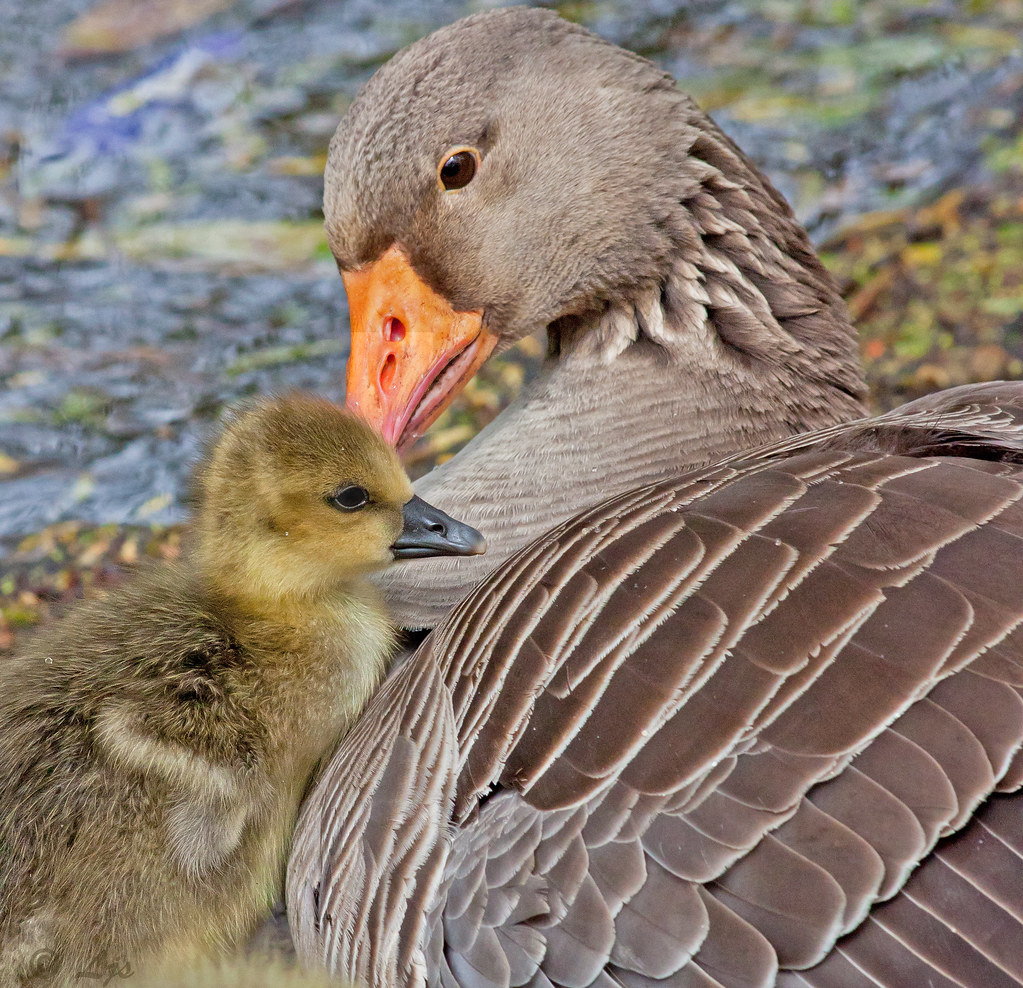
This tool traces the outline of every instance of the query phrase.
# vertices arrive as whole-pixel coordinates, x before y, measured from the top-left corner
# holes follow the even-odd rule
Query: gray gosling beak
[[[438,556],[466,556],[482,554],[486,549],[486,543],[483,537],[477,530],[454,519],[439,509],[429,504],[416,495],[403,506],[403,532],[390,548],[396,560],[411,559]]]

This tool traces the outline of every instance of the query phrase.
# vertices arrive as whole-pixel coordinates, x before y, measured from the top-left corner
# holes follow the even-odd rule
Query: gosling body
[[[322,400],[294,396],[257,407],[232,422],[200,473],[195,549],[182,564],[152,569],[110,598],[85,604],[3,668],[0,695],[0,985],[58,984],[213,956],[248,935],[277,897],[297,808],[314,767],[357,716],[383,674],[392,641],[392,627],[366,574],[389,563],[408,534],[404,514],[413,492],[392,451],[366,427]],[[462,543],[422,551],[479,551],[470,529]],[[430,524],[464,536],[465,530],[438,512]],[[354,489],[367,497],[356,509],[337,503]]]

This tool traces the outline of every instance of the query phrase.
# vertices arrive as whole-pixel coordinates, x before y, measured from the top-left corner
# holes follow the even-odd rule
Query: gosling
[[[232,420],[198,472],[192,546],[181,564],[153,568],[109,598],[84,604],[0,669],[0,986],[55,985],[127,975],[151,965],[186,964],[222,952],[248,935],[277,899],[297,808],[317,763],[353,722],[383,676],[394,634],[367,574],[401,558],[479,554],[485,547],[480,534],[416,498],[393,450],[366,425],[322,398],[294,395],[260,403]]]
[[[170,970],[157,968],[129,981],[127,988],[358,988],[332,978],[326,971],[302,971],[297,967],[278,958],[253,956],[224,958],[205,961],[199,965]],[[110,982],[111,987],[120,983],[115,980]]]

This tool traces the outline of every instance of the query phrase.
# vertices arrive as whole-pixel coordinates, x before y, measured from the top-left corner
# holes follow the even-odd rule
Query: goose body
[[[302,959],[371,984],[490,986],[848,986],[1023,985],[1023,824],[1016,790],[1022,782],[1021,386],[1000,384],[959,389],[868,420],[853,333],[834,288],[784,201],[746,158],[656,67],[542,11],[508,10],[466,19],[400,52],[359,95],[332,142],[324,193],[327,234],[350,293],[353,340],[348,400],[401,446],[422,430],[487,356],[531,331],[546,330],[550,357],[538,380],[463,451],[419,482],[416,490],[478,525],[491,544],[487,560],[443,561],[381,580],[398,617],[433,634],[388,679],[322,775],[300,819],[288,877],[289,920]]]
[[[248,935],[276,899],[299,799],[317,762],[357,715],[382,676],[393,641],[391,624],[366,574],[407,551],[469,551],[476,534],[434,511],[428,523],[447,528],[446,543],[423,527],[420,506],[393,451],[365,425],[323,400],[295,396],[259,405],[232,421],[201,471],[195,551],[180,565],[150,569],[108,598],[82,605],[3,667],[0,722],[0,985],[73,984],[86,977],[114,978],[160,963],[179,964],[226,949]],[[367,503],[347,507],[352,491],[363,491]]]
[[[1023,780],[1023,581],[1019,581],[1023,527],[1023,387],[1002,384],[775,445],[711,469],[619,495],[549,532],[480,583],[377,693],[304,807],[289,871],[289,915],[301,959],[369,984],[619,986],[1004,986],[1023,984],[1023,815],[1017,790]]]

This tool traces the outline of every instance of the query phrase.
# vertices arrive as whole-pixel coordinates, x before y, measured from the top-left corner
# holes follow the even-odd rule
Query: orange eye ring
[[[443,191],[448,192],[459,191],[469,184],[474,177],[480,165],[481,157],[477,149],[468,146],[453,148],[444,155],[438,164],[437,173],[438,183]]]

